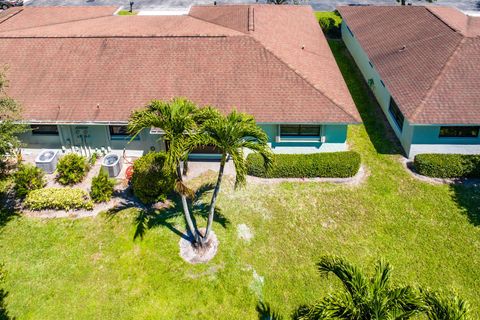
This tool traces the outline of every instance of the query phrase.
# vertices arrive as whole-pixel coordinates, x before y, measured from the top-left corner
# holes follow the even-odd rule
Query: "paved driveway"
[[[130,0],[26,0],[26,5],[39,6],[66,6],[103,5],[123,6],[128,7]],[[156,9],[187,8],[193,4],[213,4],[213,0],[133,0],[135,3],[134,8],[137,10],[144,9]],[[303,0],[304,3],[309,4],[316,10],[333,10],[337,5],[353,3],[358,4],[393,4],[396,0]],[[480,10],[480,0],[438,0],[435,4],[444,5],[452,5],[464,10]],[[253,3],[257,0],[217,0],[218,4],[227,3]],[[417,3],[417,0],[411,0],[412,2]],[[263,2],[266,0],[258,0],[258,2]]]

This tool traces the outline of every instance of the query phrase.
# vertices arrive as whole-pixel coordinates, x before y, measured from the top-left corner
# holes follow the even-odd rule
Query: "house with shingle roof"
[[[22,137],[30,149],[59,148],[85,151],[100,148],[140,153],[150,150],[160,150],[165,147],[159,136],[160,130],[145,131],[131,142],[126,132],[126,125],[132,111],[143,106],[153,99],[166,100],[175,97],[185,97],[200,105],[212,105],[227,113],[233,109],[252,114],[267,133],[273,150],[280,153],[304,153],[346,150],[347,125],[360,122],[360,117],[324,36],[309,6],[233,5],[229,6],[193,6],[187,15],[157,16],[115,16],[113,7],[27,7],[10,9],[0,14],[0,65],[8,65],[9,94],[23,105],[23,120],[33,128]]]
[[[454,8],[431,6],[339,6],[338,10],[343,18],[342,29],[342,37],[347,47],[377,99],[394,131],[400,140],[407,156],[412,157],[420,153],[451,153],[480,154],[480,17],[469,16]]]

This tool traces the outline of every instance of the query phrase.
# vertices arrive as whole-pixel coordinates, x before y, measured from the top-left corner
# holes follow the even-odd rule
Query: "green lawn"
[[[5,300],[10,314],[20,319],[208,319],[256,319],[255,304],[261,298],[283,314],[288,315],[300,304],[309,303],[328,294],[340,284],[332,279],[320,278],[314,265],[323,254],[339,254],[366,268],[370,268],[378,258],[383,257],[393,263],[395,280],[429,287],[453,289],[469,301],[473,309],[480,310],[480,217],[480,190],[444,185],[432,185],[414,180],[403,168],[399,161],[398,148],[385,137],[391,136],[359,75],[340,42],[330,42],[365,124],[350,128],[349,139],[352,148],[360,153],[370,176],[361,186],[353,187],[323,183],[284,183],[276,185],[250,184],[246,189],[234,192],[228,180],[219,199],[219,208],[226,223],[224,228],[218,222],[214,227],[220,241],[219,254],[207,265],[187,265],[178,255],[178,236],[173,230],[183,228],[183,218],[159,219],[157,226],[147,231],[143,240],[132,240],[135,231],[134,220],[138,213],[134,210],[121,211],[115,215],[77,220],[38,220],[16,217],[5,223],[0,235],[0,258],[8,272],[5,287],[8,294]],[[248,244],[238,240],[236,225],[246,223],[253,230],[254,238]]]

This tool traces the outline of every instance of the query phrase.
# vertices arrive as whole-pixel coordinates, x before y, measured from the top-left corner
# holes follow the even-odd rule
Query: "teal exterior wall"
[[[109,130],[109,126],[105,125],[58,125],[59,135],[36,135],[29,131],[19,136],[26,148],[37,149],[51,148],[56,149],[64,148],[68,150],[86,148],[93,150],[110,149],[114,152],[119,152],[126,148],[130,153],[141,154],[149,151],[152,147],[156,150],[164,150],[164,143],[158,140],[162,135],[151,135],[148,130],[144,130],[138,135],[136,139],[132,141],[127,137],[111,137]]]
[[[480,137],[474,138],[439,138],[440,125],[417,125],[411,124],[405,117],[403,128],[400,129],[388,110],[390,101],[391,94],[378,73],[375,69],[375,65],[371,61],[353,34],[351,34],[347,27],[347,22],[344,21],[341,26],[342,38],[345,44],[375,96],[387,119],[401,143],[407,156],[411,158],[420,153],[480,153]]]
[[[269,143],[274,153],[304,153],[327,152],[343,151],[347,149],[346,141],[347,137],[348,126],[343,124],[321,124],[321,135],[320,137],[296,138],[298,137],[279,138],[279,124],[265,124],[263,123],[258,125],[267,133],[269,139]],[[325,142],[321,143],[321,137],[324,136]]]
[[[26,148],[33,149],[42,149],[47,148],[73,150],[71,149],[79,150],[87,148],[93,150],[110,149],[114,152],[122,152],[124,147],[129,153],[139,155],[149,151],[153,147],[157,150],[165,150],[165,146],[163,142],[158,140],[162,135],[151,135],[148,130],[144,130],[136,139],[132,141],[128,138],[114,137],[110,136],[109,127],[106,125],[58,125],[59,135],[34,135],[30,131],[20,136]],[[321,125],[321,136],[318,137],[288,138],[278,138],[279,132],[279,124],[259,124],[262,129],[267,133],[269,140],[269,144],[274,152],[279,153],[305,153],[328,152],[343,151],[348,149],[346,143],[348,126],[343,124],[325,124]],[[192,159],[207,159],[215,158],[215,155],[209,154],[193,154]],[[321,142],[322,135],[325,142]]]

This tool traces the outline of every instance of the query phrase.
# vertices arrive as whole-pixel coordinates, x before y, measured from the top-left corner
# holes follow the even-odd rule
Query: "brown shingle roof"
[[[310,9],[295,10],[295,18],[303,18],[297,23],[285,13],[276,23],[291,25],[292,32],[274,32],[274,24],[266,19],[278,13],[290,11],[288,7],[278,11],[275,6],[255,6],[192,7],[193,14],[204,15],[201,19],[190,16],[144,16],[122,17],[104,13],[105,9],[88,19],[78,19],[78,15],[67,19],[60,8],[55,8],[59,18],[44,18],[48,8],[27,7],[0,25],[0,64],[9,64],[10,94],[23,104],[25,120],[44,122],[122,122],[128,120],[131,111],[153,99],[167,99],[177,96],[184,96],[202,105],[211,104],[227,111],[234,107],[254,115],[259,122],[283,123],[357,123],[359,116],[326,42]],[[248,30],[248,10],[256,9],[255,26],[258,31]],[[238,21],[245,19],[245,29],[240,29]],[[30,21],[26,27],[20,23],[22,18]],[[225,16],[220,12],[217,8],[225,8]],[[298,37],[298,41],[290,40],[291,36]],[[205,15],[213,7],[211,16]],[[268,27],[259,27],[268,22]],[[324,72],[322,77],[315,72]],[[269,32],[272,39],[266,39]],[[44,21],[54,21],[51,25]],[[35,18],[38,9],[39,19]],[[300,44],[306,45],[303,51]]]
[[[339,11],[361,45],[404,114],[411,123],[426,124],[480,124],[480,62],[480,34],[477,30],[477,18],[468,17],[454,8],[413,6],[368,6],[364,7],[338,7]]]

